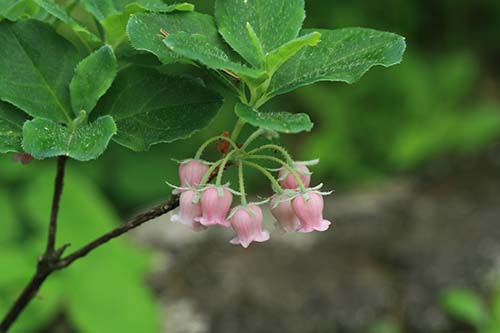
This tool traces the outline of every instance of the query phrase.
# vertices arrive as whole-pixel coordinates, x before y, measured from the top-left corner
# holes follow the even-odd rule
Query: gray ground
[[[227,244],[232,232],[219,229],[200,233],[193,233],[169,222],[166,218],[141,228],[134,234],[140,241],[158,251],[157,268],[150,281],[164,303],[166,332],[214,332],[218,333],[253,332],[369,332],[369,326],[381,318],[392,317],[401,323],[404,332],[457,332],[458,326],[443,314],[438,303],[438,293],[447,287],[458,286],[486,288],[500,268],[500,165],[496,151],[485,157],[472,159],[465,164],[453,165],[451,161],[445,161],[430,172],[433,176],[416,179],[401,179],[349,193],[338,193],[328,200],[326,217],[336,222],[329,232],[305,235],[295,234],[282,235],[275,230],[269,243],[253,245],[247,250]],[[266,225],[272,230],[271,217]]]

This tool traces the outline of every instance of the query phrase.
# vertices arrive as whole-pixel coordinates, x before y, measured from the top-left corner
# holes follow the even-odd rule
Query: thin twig
[[[85,256],[97,248],[111,240],[129,231],[138,227],[147,222],[155,219],[173,210],[179,206],[179,195],[171,195],[167,200],[146,212],[138,215],[124,224],[101,236],[84,246],[59,260],[57,264],[57,269],[61,269],[65,268],[75,261]],[[209,176],[208,182],[212,181],[218,173],[219,168],[216,168]],[[226,168],[231,167],[230,162],[224,166]]]
[[[172,195],[167,201],[151,209],[147,212],[141,214],[132,219],[128,222],[103,235],[67,256],[59,260],[57,268],[61,269],[66,267],[76,260],[85,256],[90,252],[111,240],[133,229],[138,227],[144,223],[150,221],[163,215],[176,208],[179,204],[179,195]]]
[[[54,192],[52,206],[49,228],[47,244],[46,250],[45,254],[53,254],[55,251],[55,247],[57,228],[57,220],[59,209],[60,199],[62,194],[63,188],[65,169],[67,158],[66,156],[59,156],[57,162],[57,172],[54,187]]]

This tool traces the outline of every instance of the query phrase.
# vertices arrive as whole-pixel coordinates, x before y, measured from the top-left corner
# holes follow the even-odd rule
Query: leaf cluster
[[[193,11],[194,7],[188,3],[166,4],[160,0],[94,0],[70,1],[33,0],[19,1],[4,0],[0,12],[0,36],[3,42],[0,55],[0,152],[26,152],[39,159],[64,155],[83,161],[94,159],[103,153],[111,140],[135,151],[145,151],[155,144],[169,142],[188,137],[198,130],[208,125],[222,104],[222,97],[198,79],[169,76],[158,70],[164,64],[189,63],[208,68],[211,74],[231,90],[241,100],[234,111],[241,120],[254,126],[286,133],[294,133],[311,130],[313,124],[307,115],[265,111],[261,107],[273,97],[319,81],[355,82],[374,65],[390,66],[400,62],[405,48],[404,38],[396,34],[361,28],[347,28],[335,30],[301,29],[305,18],[304,0],[241,1],[235,0],[216,0],[215,17]]]
[[[242,120],[258,127],[270,128],[287,133],[293,133],[311,129],[312,123],[306,114],[297,115],[280,112],[265,113],[260,108],[272,98],[319,81],[338,81],[350,83],[355,82],[374,65],[391,66],[400,62],[405,49],[404,38],[395,34],[362,28],[348,28],[333,30],[302,28],[305,13],[303,0],[275,0],[271,1],[249,0],[215,0],[215,17],[194,12],[186,13],[179,12],[166,15],[150,13],[141,13],[133,15],[128,24],[127,30],[133,47],[154,53],[162,63],[186,62],[204,66],[236,95],[247,109],[240,105],[236,107],[236,113]],[[162,40],[150,38],[161,30],[165,36]],[[275,128],[277,123],[283,124],[283,128]]]
[[[1,5],[0,14],[7,19],[0,22],[0,37],[2,44],[0,51],[0,138],[0,152],[26,152],[38,159],[64,155],[82,161],[93,160],[103,153],[112,139],[119,144],[136,151],[148,150],[152,145],[188,137],[198,130],[208,125],[222,104],[222,96],[207,87],[198,79],[162,74],[155,69],[137,66],[131,53],[125,29],[128,19],[132,13],[150,11],[166,13],[173,11],[190,11],[194,7],[188,3],[167,5],[160,1],[67,1],[62,5],[58,2],[46,0],[32,0]]]

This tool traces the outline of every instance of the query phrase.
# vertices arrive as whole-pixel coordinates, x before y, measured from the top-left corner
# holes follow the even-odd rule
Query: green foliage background
[[[306,0],[307,22],[309,27],[336,28],[351,26],[364,26],[397,33],[406,37],[409,46],[403,64],[389,69],[374,69],[355,85],[325,83],[305,88],[272,102],[273,109],[308,113],[316,125],[312,132],[282,138],[294,154],[301,160],[321,158],[322,163],[313,171],[326,183],[338,189],[348,189],[369,182],[420,171],[445,157],[459,158],[485,150],[500,138],[500,62],[500,44],[498,40],[500,4],[497,0],[468,1],[464,0],[382,0],[378,1]],[[70,322],[82,332],[159,332],[160,318],[153,296],[145,286],[151,256],[138,248],[129,239],[121,239],[107,245],[65,272],[57,273],[44,287],[40,295],[15,326],[13,332],[25,332],[48,324],[60,315],[63,308]],[[83,164],[73,162],[69,164],[69,175],[62,203],[60,239],[68,240],[75,247],[109,229],[134,212],[166,197],[170,191],[164,184],[164,180],[176,181],[176,164],[171,159],[190,157],[195,151],[194,147],[215,132],[231,129],[235,119],[232,110],[226,108],[221,111],[214,122],[191,140],[153,147],[149,152],[138,154],[114,144],[101,159]],[[53,175],[53,161],[35,162],[27,166],[11,163],[10,156],[1,155],[0,160],[0,215],[2,219],[0,239],[0,310],[2,314],[31,274],[44,239]],[[198,11],[212,13],[212,1],[192,0]],[[178,65],[164,70],[175,73],[191,70]],[[109,323],[109,311],[121,319]]]

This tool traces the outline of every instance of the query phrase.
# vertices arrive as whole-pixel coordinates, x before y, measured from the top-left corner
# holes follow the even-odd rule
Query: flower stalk
[[[245,187],[244,178],[244,174],[243,165],[242,161],[239,161],[238,164],[238,172],[239,186],[241,197],[240,195],[241,204],[243,205],[247,205],[247,199]]]

